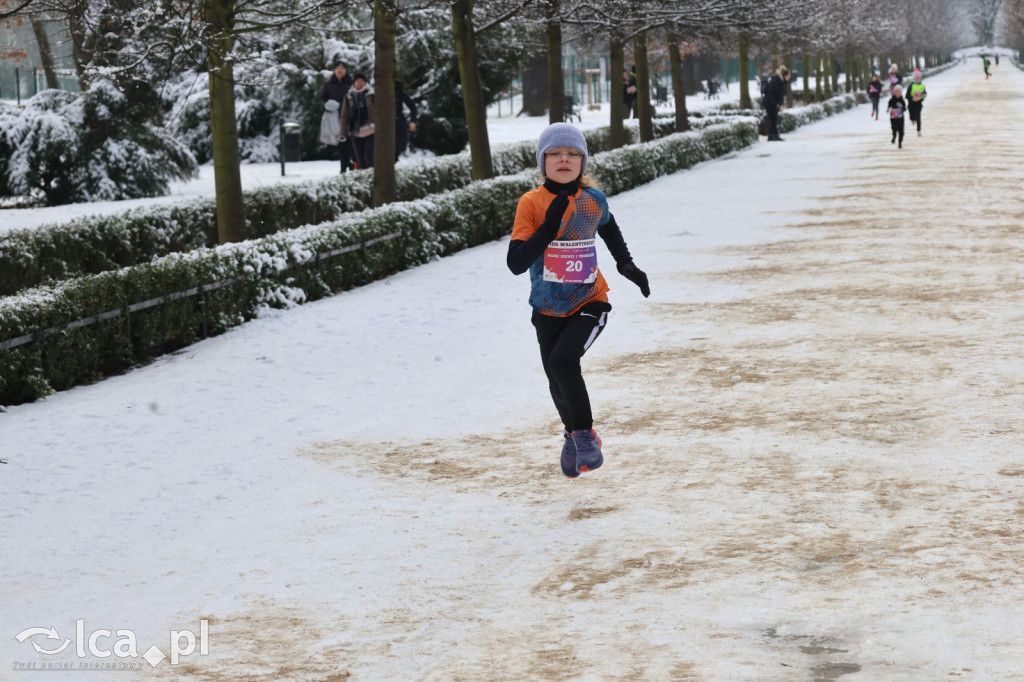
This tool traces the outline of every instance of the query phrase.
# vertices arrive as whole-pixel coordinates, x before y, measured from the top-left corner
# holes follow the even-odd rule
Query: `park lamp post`
[[[300,141],[299,132],[300,124],[295,122],[282,122],[279,127],[279,146],[281,169],[281,175],[285,177],[285,165],[286,161],[296,162],[300,160]]]

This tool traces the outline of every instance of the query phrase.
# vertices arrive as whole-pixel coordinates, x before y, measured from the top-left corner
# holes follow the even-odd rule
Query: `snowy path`
[[[1024,422],[1024,302],[1019,190],[1024,179],[1024,74],[1006,64],[987,82],[973,61],[930,80],[921,139],[910,133],[901,151],[888,144],[887,122],[868,120],[866,106],[794,132],[780,145],[764,144],[609,200],[639,265],[651,274],[653,295],[647,300],[611,271],[612,321],[584,363],[608,462],[602,470],[569,482],[558,472],[559,429],[547,397],[526,309],[527,282],[504,270],[505,242],[489,244],[346,294],[260,320],[131,373],[0,414],[3,457],[0,672],[16,661],[80,660],[72,650],[47,658],[13,637],[25,628],[54,626],[65,638],[83,618],[85,630],[131,628],[143,653],[152,643],[169,652],[168,633],[209,623],[209,652],[140,673],[78,673],[74,679],[645,680],[1024,679]]]

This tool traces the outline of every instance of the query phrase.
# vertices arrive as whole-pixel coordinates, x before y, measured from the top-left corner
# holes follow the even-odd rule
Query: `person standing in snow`
[[[775,75],[768,81],[762,101],[762,105],[768,118],[768,141],[782,141],[778,128],[778,117],[786,98],[786,84],[789,80],[791,74],[785,65],[779,67]]]
[[[341,108],[341,140],[351,139],[355,160],[360,169],[372,168],[373,164],[373,151],[375,128],[374,93],[363,73],[356,73],[353,78],[353,85],[347,94]]]
[[[341,129],[340,110],[346,96],[352,85],[353,79],[348,75],[346,66],[342,63],[338,63],[332,75],[325,83],[322,89],[320,99],[324,111],[321,128],[321,141],[325,144],[339,146],[340,172],[344,173],[351,168],[351,149],[349,141],[341,141]]]
[[[416,128],[418,110],[414,101],[405,91],[403,81],[395,80],[395,156],[396,162],[400,155],[405,152],[408,147],[408,141],[409,133],[415,132]],[[407,119],[404,112],[405,107],[409,110],[409,118]]]
[[[893,89],[893,95],[888,102],[887,107],[887,112],[889,113],[892,132],[892,143],[896,143],[898,136],[899,144],[899,148],[902,148],[902,142],[904,138],[904,115],[907,106],[906,101],[902,95],[902,86],[896,85]]]
[[[625,107],[624,118],[638,118],[638,94],[637,81],[634,68],[632,73],[624,69],[623,72],[623,99]]]
[[[985,75],[985,79],[988,80],[990,77],[989,68],[991,63],[987,55],[982,55],[983,63],[983,67]]]
[[[909,116],[911,123],[916,123],[917,135],[921,137],[921,114],[925,98],[927,97],[926,87],[922,80],[922,74],[919,69],[915,69],[912,81],[908,87],[906,92],[907,106]]]
[[[560,469],[569,479],[598,468],[603,464],[602,443],[594,429],[591,403],[581,370],[581,358],[604,329],[611,307],[607,296],[608,286],[597,264],[596,236],[601,237],[615,261],[618,272],[639,287],[645,298],[651,295],[647,275],[635,265],[617,223],[608,208],[606,196],[585,173],[588,160],[587,142],[580,130],[567,123],[552,123],[540,135],[536,156],[544,184],[519,197],[507,257],[507,266],[515,276],[529,271],[531,286],[529,299],[543,366],[551,395],[564,427]]]
[[[882,89],[882,84],[877,74],[873,74],[870,82],[867,87],[867,93],[872,105],[872,112],[871,114],[877,121],[878,119],[880,100]]]
[[[903,76],[899,72],[896,64],[891,64],[888,77],[888,83],[891,98],[894,94],[895,86],[902,86]]]

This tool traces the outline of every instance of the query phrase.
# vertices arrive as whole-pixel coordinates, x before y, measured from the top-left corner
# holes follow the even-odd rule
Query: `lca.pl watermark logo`
[[[177,665],[183,656],[190,656],[198,650],[198,655],[207,655],[209,647],[209,632],[207,619],[201,619],[198,638],[192,630],[171,630],[167,655],[155,643],[139,656],[137,638],[132,630],[120,629],[115,632],[105,629],[98,629],[86,636],[84,619],[78,619],[76,623],[74,640],[61,637],[55,628],[32,627],[23,630],[15,636],[19,643],[30,642],[36,653],[45,656],[55,656],[71,650],[72,644],[79,661],[67,660],[67,654],[60,660],[14,661],[14,670],[52,670],[109,669],[139,670],[142,666],[141,658],[154,668],[169,658],[171,665]]]

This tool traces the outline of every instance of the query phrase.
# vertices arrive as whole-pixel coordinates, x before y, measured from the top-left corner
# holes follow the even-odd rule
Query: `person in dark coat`
[[[877,74],[873,74],[871,80],[868,84],[867,89],[868,96],[872,105],[872,112],[871,114],[875,120],[878,120],[880,98],[882,91],[882,84]]]
[[[395,86],[395,157],[397,162],[399,156],[407,150],[409,133],[415,132],[418,114],[417,108],[415,103],[405,90],[403,81],[396,79]],[[409,117],[407,120],[404,111],[407,107],[409,111]]]
[[[338,63],[332,75],[325,83],[322,89],[320,98],[322,106],[326,109],[327,100],[337,101],[338,107],[334,110],[339,111],[353,83],[353,79],[347,72],[346,66],[342,63]],[[351,169],[351,143],[347,140],[340,140],[338,146],[342,174]]]
[[[343,142],[347,139],[351,141],[355,161],[360,169],[372,168],[374,159],[375,113],[375,95],[364,74],[356,73],[353,78],[353,85],[347,94],[341,108],[341,138]]]
[[[762,103],[767,115],[769,124],[768,133],[768,141],[782,141],[778,129],[778,116],[786,98],[786,84],[791,76],[787,66],[780,66],[776,73],[769,81]]]
[[[638,105],[637,107],[638,96],[637,79],[634,71],[632,73],[624,69],[623,74],[623,99],[625,107],[624,118],[638,118]]]

